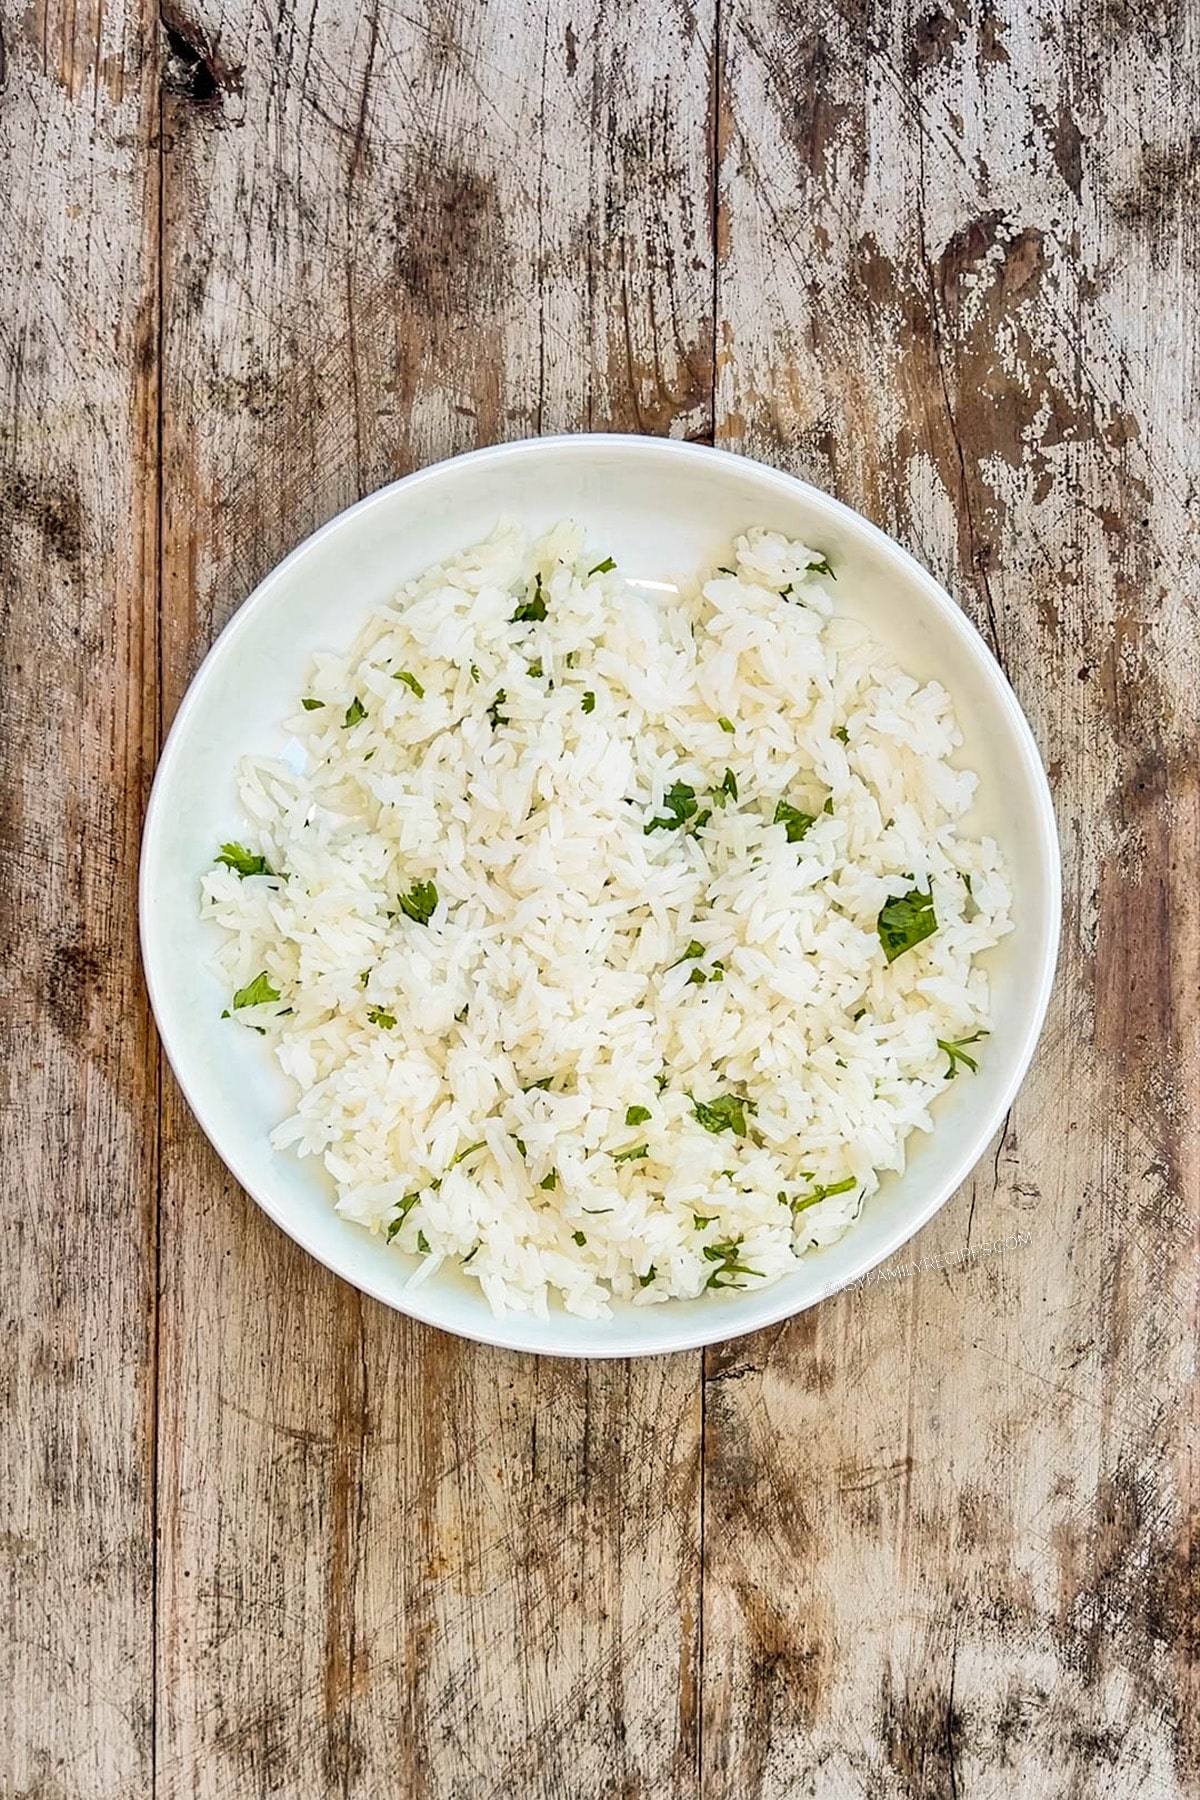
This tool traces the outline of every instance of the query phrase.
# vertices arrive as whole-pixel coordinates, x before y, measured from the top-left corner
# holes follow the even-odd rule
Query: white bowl
[[[581,435],[518,442],[480,451],[421,470],[360,502],[311,536],[266,578],[225,628],[191,685],[162,753],[146,818],[140,880],[142,946],[150,997],[168,1058],[196,1117],[230,1170],[275,1221],[322,1262],[364,1291],[414,1317],[481,1341],[552,1355],[626,1356],[700,1346],[779,1321],[855,1280],[900,1248],[962,1182],[1006,1114],[1033,1052],[1052,986],[1060,912],[1059,862],[1050,793],[1032,735],[1010,687],[976,631],[937,582],[891,539],[842,504],[798,480],[737,456],[679,442],[627,436]],[[990,956],[995,1022],[977,1075],[954,1082],[936,1104],[933,1134],[914,1134],[905,1174],[887,1178],[845,1237],[769,1288],[617,1310],[609,1321],[493,1315],[476,1284],[455,1270],[409,1290],[413,1260],[336,1215],[331,1184],[316,1161],[271,1151],[267,1134],[289,1111],[290,1087],[260,1039],[221,1024],[225,993],[211,963],[218,933],[198,917],[199,883],[218,846],[243,826],[233,770],[243,752],[271,752],[283,742],[277,724],[302,690],[312,650],[348,647],[367,613],[403,581],[477,540],[504,518],[536,531],[573,516],[625,573],[649,580],[685,577],[722,557],[734,535],[755,524],[774,528],[826,550],[836,566],[838,604],[861,617],[914,677],[937,677],[951,693],[966,742],[960,758],[982,777],[970,827],[998,839],[1014,891],[1015,930]]]

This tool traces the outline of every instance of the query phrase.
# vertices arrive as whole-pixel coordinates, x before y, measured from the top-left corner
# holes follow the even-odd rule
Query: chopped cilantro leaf
[[[472,683],[478,683],[480,679],[480,671],[477,664],[471,662],[469,672]]]
[[[417,1249],[419,1253],[426,1255],[431,1254],[431,1248],[423,1230],[419,1230],[417,1237]]]
[[[730,735],[735,734],[735,727],[732,721],[728,718],[724,716],[719,716],[717,722],[722,731]]]
[[[543,622],[547,616],[547,610],[539,572],[535,577],[535,588],[533,596],[522,603],[512,615],[512,622]]]
[[[777,803],[772,823],[785,823],[787,843],[795,843],[801,841],[815,821],[815,816],[806,813],[794,807],[784,799],[780,799]]]
[[[387,1030],[393,1029],[396,1024],[395,1016],[382,1007],[372,1006],[367,1009],[367,1016],[368,1022]]]
[[[235,1010],[245,1007],[277,1001],[281,998],[280,992],[273,987],[267,974],[264,970],[248,984],[234,993],[232,1003]]]
[[[587,1242],[585,1234],[581,1230],[577,1230],[571,1234],[575,1244],[581,1247],[585,1246]]]
[[[526,1093],[534,1090],[547,1091],[551,1087],[553,1076],[548,1076],[528,1084],[521,1090]]]
[[[557,1171],[551,1170],[539,1183],[540,1190],[551,1192],[555,1191],[557,1184]]]
[[[311,711],[321,709],[325,706],[324,702],[313,697],[303,697],[301,701],[302,707],[307,711]]]
[[[645,1273],[638,1276],[639,1286],[643,1288],[649,1285],[655,1280],[657,1271],[654,1265],[651,1265]]]
[[[425,689],[417,677],[407,670],[394,673],[392,678],[405,684],[419,700],[425,696]]]
[[[589,690],[584,693],[581,704],[582,711],[586,714],[590,714],[595,710],[596,698],[594,691]]]
[[[698,1122],[713,1134],[731,1129],[737,1136],[745,1136],[747,1131],[746,1116],[748,1110],[752,1115],[757,1109],[754,1103],[742,1096],[732,1093],[719,1096],[710,1102],[699,1101],[691,1094],[694,1114]]]
[[[679,828],[695,817],[698,809],[694,788],[687,783],[676,782],[665,792],[663,805],[671,817],[659,815],[652,819],[643,829],[647,836],[659,829],[671,830]]]
[[[487,710],[487,715],[494,729],[509,722],[507,716],[500,713],[499,709],[507,699],[506,692],[503,688],[499,688],[492,703]]]
[[[527,1147],[525,1142],[521,1137],[517,1136],[513,1139],[519,1154],[524,1158],[527,1154]]]
[[[756,1276],[760,1273],[739,1260],[739,1253],[743,1238],[739,1236],[726,1242],[704,1246],[703,1254],[706,1259],[715,1262],[719,1265],[710,1275],[706,1283],[706,1288],[715,1289],[723,1287],[739,1287],[743,1285],[731,1278],[738,1275]]]
[[[697,967],[691,971],[688,977],[686,985],[706,985],[708,978],[703,969]]]
[[[614,559],[610,555],[587,572],[589,578],[595,575],[611,572],[617,566]]]
[[[832,579],[836,579],[835,573],[826,555],[819,560],[811,561],[807,567],[807,573],[827,576]]]
[[[356,695],[347,710],[343,722],[345,727],[352,727],[365,719],[368,715],[359,698]]]
[[[540,678],[544,675],[543,661],[539,658],[530,662],[528,666],[528,675],[532,678]]]
[[[416,883],[410,893],[399,898],[399,907],[406,917],[422,925],[427,925],[438,903],[438,895],[436,886],[432,881]]]
[[[640,1105],[632,1105],[626,1110],[625,1122],[627,1126],[633,1128],[649,1120],[652,1115],[650,1109]]]
[[[396,1216],[389,1224],[386,1231],[386,1239],[390,1243],[401,1229],[408,1215],[420,1199],[420,1193],[415,1191],[404,1196],[399,1204]]]
[[[254,854],[238,842],[223,844],[215,860],[217,864],[229,867],[242,879],[257,875],[275,876],[276,872],[267,863],[263,856]]]
[[[878,915],[877,931],[889,965],[906,951],[930,936],[936,931],[938,924],[930,892],[923,892],[915,887],[906,894],[888,899]]]
[[[613,1164],[620,1164],[628,1161],[645,1159],[648,1155],[648,1145],[644,1144],[630,1147],[622,1151],[613,1153]]]
[[[733,771],[727,767],[722,781],[720,785],[710,791],[713,802],[718,806],[723,807],[728,799],[738,800],[738,789],[736,777]]]

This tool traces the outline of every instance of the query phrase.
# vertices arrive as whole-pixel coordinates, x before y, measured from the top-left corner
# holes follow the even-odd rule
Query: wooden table
[[[1196,1405],[1200,904],[1196,586],[1198,270],[1197,4],[730,0],[247,4],[232,0],[47,0],[3,10],[3,409],[0,419],[5,1110],[3,1512],[6,1611],[0,1679],[0,1792],[27,1800],[266,1795],[509,1800],[1188,1796],[1200,1791],[1200,1590]],[[254,1208],[207,1150],[160,1059],[139,974],[134,899],[140,823],[160,737],[215,632],[283,552],[354,498],[427,460],[501,438],[582,427],[673,434],[733,447],[799,472],[864,510],[945,579],[1004,662],[1043,746],[1057,794],[1068,897],[1059,988],[1033,1075],[973,1180],[911,1248],[922,1266],[701,1357],[576,1367],[481,1350],[405,1323],[317,1268]]]

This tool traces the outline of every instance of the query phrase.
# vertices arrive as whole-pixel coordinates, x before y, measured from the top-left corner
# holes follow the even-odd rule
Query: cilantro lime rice
[[[1009,892],[995,844],[959,834],[976,778],[951,760],[961,741],[945,691],[910,679],[849,615],[821,550],[752,530],[689,592],[639,587],[570,524],[531,544],[507,529],[399,590],[346,653],[317,654],[278,758],[247,758],[239,773],[244,819],[203,879],[203,913],[219,926],[230,1029],[255,1028],[296,1087],[295,1109],[272,1136],[280,1152],[322,1159],[338,1211],[416,1259],[414,1282],[451,1263],[479,1282],[493,1308],[606,1315],[614,1298],[642,1305],[772,1282],[848,1228],[887,1170],[902,1169],[909,1132],[933,1129],[936,1096],[987,1053],[988,979],[977,959],[1009,929]]]

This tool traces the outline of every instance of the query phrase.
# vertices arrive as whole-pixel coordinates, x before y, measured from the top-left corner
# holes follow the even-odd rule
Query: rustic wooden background
[[[0,1793],[25,1800],[279,1796],[442,1800],[750,1800],[1193,1795],[1200,1791],[1197,1332],[1200,653],[1196,606],[1200,8],[1170,0],[408,0],[33,0],[1,9],[0,546],[4,1125]],[[915,1248],[949,1257],[1020,1231],[1029,1244],[830,1301],[794,1322],[709,1353],[633,1365],[562,1366],[467,1346],[395,1318],[306,1260],[239,1192],[202,1141],[160,1060],[139,975],[133,895],[141,818],[160,737],[212,637],[257,580],[299,538],[362,493],[431,458],[509,436],[585,427],[677,434],[734,447],[800,472],[869,513],[947,581],[1009,670],[1049,762],[1059,806],[1068,897],[1058,994],[1034,1071],[992,1152]]]

